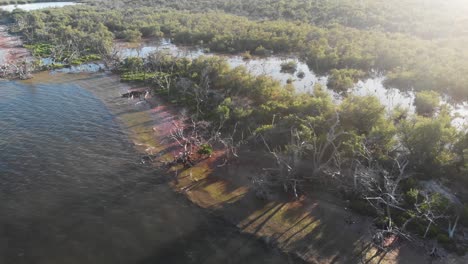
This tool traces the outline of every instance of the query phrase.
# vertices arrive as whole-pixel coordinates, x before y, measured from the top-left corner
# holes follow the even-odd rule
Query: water
[[[31,264],[66,264],[83,263],[109,264],[126,263],[132,264],[157,263],[288,263],[287,259],[281,254],[250,237],[238,233],[236,228],[192,205],[183,197],[172,191],[167,184],[168,176],[140,163],[140,158],[127,134],[123,132],[119,116],[142,107],[118,96],[120,91],[129,88],[116,78],[105,75],[90,74],[39,73],[31,81],[0,81],[0,263]]]
[[[30,11],[35,10],[47,8],[57,8],[71,5],[75,5],[78,3],[72,2],[45,2],[41,3],[31,3],[27,4],[9,5],[0,6],[0,9],[2,9],[10,12],[18,8],[26,11]]]

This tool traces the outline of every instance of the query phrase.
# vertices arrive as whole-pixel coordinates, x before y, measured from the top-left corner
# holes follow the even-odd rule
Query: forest
[[[421,1],[401,0],[402,6],[385,4],[389,1],[307,1],[303,0],[283,1],[93,1],[89,0],[90,6],[83,5],[54,10],[27,12],[16,10],[8,15],[13,23],[11,31],[22,35],[36,57],[51,57],[64,64],[76,64],[100,59],[113,60],[114,70],[125,81],[144,82],[154,88],[154,92],[174,104],[187,109],[194,124],[204,122],[204,130],[193,144],[208,153],[214,148],[222,148],[232,157],[240,149],[258,150],[269,155],[275,170],[258,176],[256,187],[260,196],[268,191],[265,185],[286,190],[296,196],[307,191],[303,186],[305,182],[323,186],[333,186],[344,199],[351,201],[351,208],[360,213],[374,217],[376,225],[381,228],[382,236],[396,235],[408,239],[413,236],[435,239],[448,250],[463,254],[467,250],[456,231],[461,226],[468,227],[468,128],[457,130],[451,123],[450,107],[442,103],[441,97],[448,94],[454,102],[468,101],[468,51],[463,45],[467,40],[463,26],[449,27],[454,19],[465,19],[463,11],[452,16],[436,16],[443,21],[431,19],[435,12],[443,13],[444,9],[427,8],[415,13],[401,11]],[[387,86],[416,91],[415,114],[399,106],[388,113],[376,97],[347,95],[341,102],[335,102],[322,86],[316,85],[313,94],[297,94],[291,85],[283,86],[269,76],[253,76],[242,67],[232,68],[220,57],[203,57],[194,60],[179,58],[163,52],[154,53],[145,58],[132,57],[120,60],[112,57],[114,41],[138,42],[144,39],[167,38],[178,44],[199,46],[220,53],[246,53],[255,56],[267,56],[271,54],[296,54],[318,74],[330,76],[327,85],[335,90],[348,90],[360,79],[377,74],[385,74]],[[439,182],[459,195],[455,197],[428,191],[427,182]],[[284,64],[285,70],[295,66]]]
[[[381,0],[331,0],[327,1],[293,0],[289,1],[279,0],[250,0],[228,1],[206,0],[182,1],[141,0],[135,1],[106,1],[86,0],[88,4],[104,5],[111,8],[124,5],[135,7],[149,6],[182,10],[188,10],[197,12],[215,10],[261,20],[275,20],[280,19],[305,22],[323,27],[338,24],[348,27],[381,31],[386,32],[396,32],[413,34],[427,39],[453,37],[466,37],[468,33],[461,22],[468,19],[468,9],[462,0],[445,1],[441,0],[426,1],[422,0],[400,0],[392,2]]]
[[[250,20],[244,17],[217,12],[197,13],[146,8],[105,11],[100,8],[83,7],[63,8],[59,11],[14,12],[12,16],[17,23],[13,31],[22,33],[28,42],[51,44],[57,47],[67,48],[67,55],[79,56],[91,54],[107,55],[112,47],[112,40],[138,41],[143,38],[158,37],[170,38],[176,43],[187,45],[201,45],[215,52],[234,53],[249,52],[256,55],[265,55],[271,53],[296,53],[318,74],[328,74],[333,69],[351,69],[365,72],[367,75],[379,73],[387,76],[385,84],[390,87],[395,87],[405,90],[431,90],[450,95],[454,101],[465,101],[468,97],[468,75],[468,52],[463,49],[449,48],[448,44],[440,45],[432,41],[405,35],[362,30],[336,25],[325,28],[298,21],[294,22],[281,20],[267,21]],[[64,51],[55,51],[61,58]],[[72,38],[72,45],[64,45]]]

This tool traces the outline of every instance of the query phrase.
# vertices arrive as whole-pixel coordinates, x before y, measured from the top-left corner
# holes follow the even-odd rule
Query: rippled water
[[[122,131],[119,116],[142,107],[118,96],[120,90],[128,88],[116,79],[105,75],[69,74],[58,73],[53,75],[42,73],[30,81],[0,82],[0,263],[13,264],[55,264],[94,263],[99,264],[138,263],[288,263],[285,257],[254,239],[238,233],[236,229],[219,219],[192,205],[183,197],[173,192],[167,185],[167,176],[141,164],[140,159],[126,133]]]

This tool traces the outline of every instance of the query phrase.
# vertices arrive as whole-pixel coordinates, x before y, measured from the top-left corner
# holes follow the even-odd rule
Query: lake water
[[[118,93],[129,88],[116,78],[102,74],[89,74],[39,73],[34,79],[26,81],[0,81],[0,263],[11,264],[93,264],[198,263],[288,263],[285,256],[248,236],[238,233],[237,229],[188,202],[185,198],[172,191],[167,184],[168,176],[142,164],[139,154],[123,129],[119,117],[127,113],[141,110],[142,105],[120,97]]]
[[[26,11],[30,11],[39,9],[50,8],[55,8],[67,6],[71,5],[75,5],[78,3],[74,2],[44,2],[42,3],[31,3],[27,4],[9,5],[0,6],[0,9],[2,9],[10,12],[18,8]]]

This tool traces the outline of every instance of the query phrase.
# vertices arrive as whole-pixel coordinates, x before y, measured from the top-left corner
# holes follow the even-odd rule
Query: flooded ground
[[[170,180],[168,176],[142,164],[140,156],[122,128],[121,117],[139,110],[146,106],[119,97],[120,90],[129,89],[117,79],[106,75],[70,74],[57,73],[52,75],[42,72],[29,81],[0,81],[0,201],[0,263],[31,264],[95,263],[100,264],[133,263],[298,263],[250,236],[239,233],[238,229],[190,203],[182,196],[175,193],[166,183]]]
[[[199,48],[182,47],[175,45],[165,38],[163,40],[151,43],[146,43],[136,47],[129,47],[121,43],[116,45],[115,50],[121,57],[137,56],[141,57],[145,57],[153,52],[160,51],[165,51],[177,56],[189,57],[193,59],[202,56],[220,56],[224,57],[231,67],[243,66],[251,73],[255,75],[266,75],[270,76],[284,84],[291,81],[298,93],[312,93],[314,85],[318,83],[326,87],[328,76],[318,76],[310,69],[308,65],[300,61],[297,57],[271,56],[262,58],[256,57],[246,60],[241,56],[211,53],[205,52]],[[387,109],[390,113],[397,105],[407,109],[413,113],[415,109],[413,103],[415,95],[413,91],[405,92],[395,88],[387,88],[383,86],[384,76],[376,76],[358,82],[350,91],[350,94],[361,95],[371,95],[376,96]],[[468,123],[468,102],[452,105],[454,118],[453,124],[460,129]],[[281,64],[290,61],[294,61],[297,65],[297,71],[292,74],[281,71]],[[331,90],[328,91],[338,103],[343,97]],[[305,77],[299,78],[296,74],[303,71]]]

